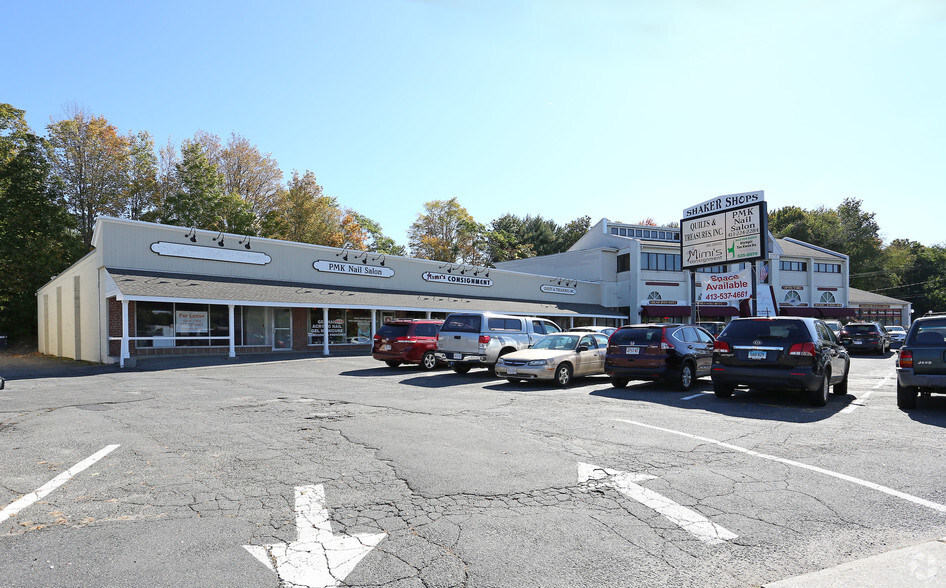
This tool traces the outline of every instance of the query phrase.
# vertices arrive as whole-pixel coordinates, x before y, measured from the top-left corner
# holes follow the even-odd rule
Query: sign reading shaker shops
[[[683,270],[730,263],[750,262],[766,258],[767,212],[763,191],[758,191],[717,197],[684,210],[681,222],[681,252]]]
[[[425,272],[421,275],[425,281],[439,283],[447,283],[460,285],[486,287],[490,287],[494,284],[490,278],[482,278],[474,276],[459,275],[430,272]]]

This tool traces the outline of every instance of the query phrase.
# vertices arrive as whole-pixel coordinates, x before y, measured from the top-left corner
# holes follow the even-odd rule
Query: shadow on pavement
[[[715,398],[710,380],[701,379],[689,391],[684,392],[650,382],[632,383],[625,389],[611,388],[595,390],[589,395],[620,400],[647,402],[680,408],[710,412],[732,417],[800,423],[815,422],[833,417],[855,400],[853,395],[838,396],[830,394],[827,407],[809,406],[806,393],[802,392],[738,388],[732,397],[727,399]]]

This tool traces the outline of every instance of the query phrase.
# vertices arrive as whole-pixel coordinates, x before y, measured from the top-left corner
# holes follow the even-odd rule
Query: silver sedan
[[[495,367],[496,376],[506,378],[510,383],[529,379],[554,380],[556,384],[563,387],[569,385],[574,377],[599,374],[604,374],[604,360],[609,338],[599,333],[577,332],[568,331],[548,335],[537,341],[530,348],[505,355],[499,358]]]

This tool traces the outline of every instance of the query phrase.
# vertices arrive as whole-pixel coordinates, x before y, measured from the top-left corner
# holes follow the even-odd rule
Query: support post
[[[235,358],[235,306],[231,304],[228,305],[229,335],[228,337],[229,341],[229,358]]]
[[[129,349],[128,318],[128,300],[122,300],[122,336],[120,350],[120,367],[125,368],[125,359],[130,357]]]
[[[328,309],[326,306],[323,310],[323,355],[329,356],[329,318]]]

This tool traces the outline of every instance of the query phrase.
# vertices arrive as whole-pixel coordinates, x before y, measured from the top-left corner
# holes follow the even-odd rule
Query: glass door
[[[289,308],[273,308],[273,350],[287,350],[292,348],[291,327],[291,318],[292,310]]]

